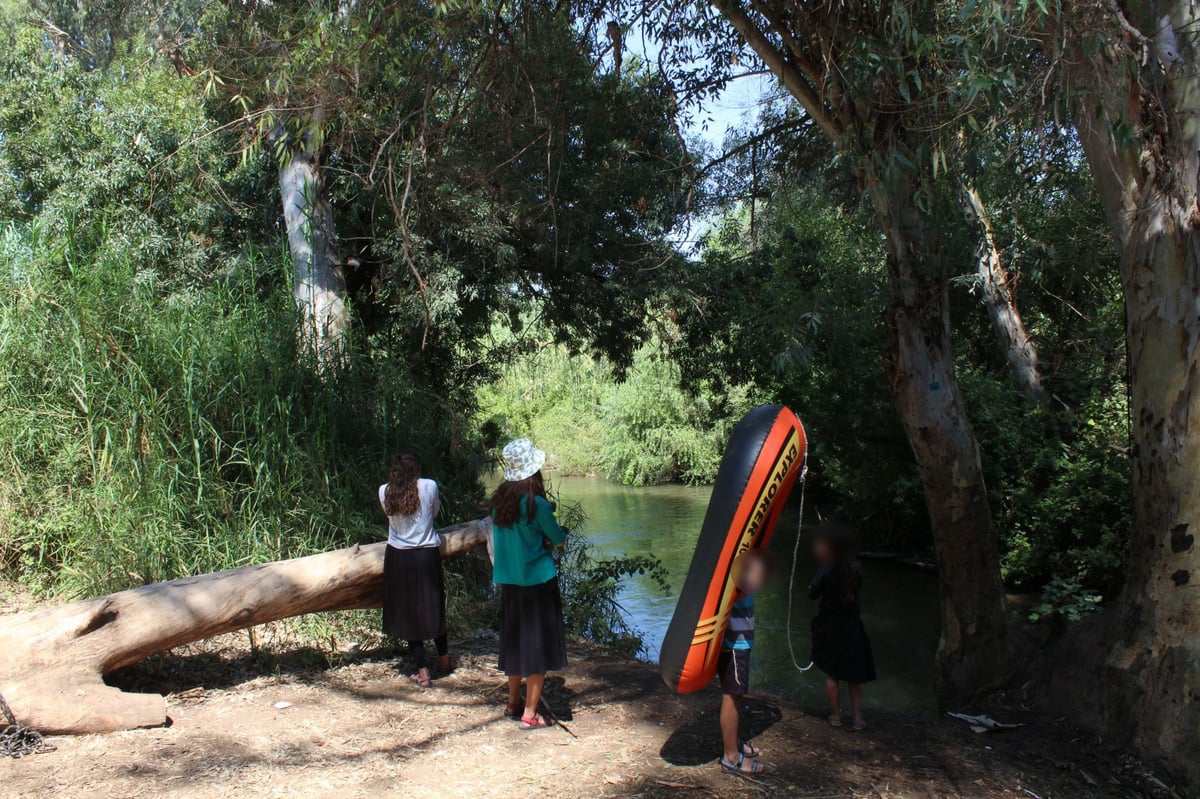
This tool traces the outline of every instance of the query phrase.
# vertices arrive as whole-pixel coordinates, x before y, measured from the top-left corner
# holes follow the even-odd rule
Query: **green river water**
[[[685,576],[708,503],[710,488],[673,485],[633,488],[599,479],[553,476],[550,483],[561,502],[580,502],[588,518],[584,535],[607,555],[652,554],[661,560],[668,571],[671,593],[664,593],[648,578],[629,579],[621,587],[621,602],[634,626],[644,635],[646,657],[654,662],[674,608],[677,592]],[[893,710],[934,709],[932,665],[939,634],[937,583],[934,575],[907,567],[887,563],[865,562],[864,621],[872,642],[880,680],[867,687],[868,705]],[[797,528],[797,504],[793,501],[782,515],[770,545],[783,567],[781,576],[759,596],[756,605],[757,632],[751,672],[751,689],[771,692],[808,707],[819,708],[824,704],[823,676],[815,670],[798,673],[789,655],[786,619],[788,580]],[[809,623],[816,606],[804,593],[815,567],[807,547],[802,544],[796,573],[791,638],[800,665],[808,663],[810,647]]]

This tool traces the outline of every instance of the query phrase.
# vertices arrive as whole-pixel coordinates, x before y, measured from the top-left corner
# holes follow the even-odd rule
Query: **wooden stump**
[[[165,698],[156,694],[130,694],[105,684],[102,676],[176,646],[276,620],[314,612],[381,607],[385,542],[154,584],[68,605],[0,618],[0,689],[20,722],[47,733],[94,733],[163,725],[167,720]],[[455,525],[441,531],[443,557],[450,557],[487,544],[490,533],[489,519]]]

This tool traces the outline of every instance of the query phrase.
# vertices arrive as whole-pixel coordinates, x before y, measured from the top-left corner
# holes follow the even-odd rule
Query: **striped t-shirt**
[[[735,650],[749,650],[753,647],[754,633],[754,596],[746,595],[734,602],[728,624],[724,641],[724,648]]]

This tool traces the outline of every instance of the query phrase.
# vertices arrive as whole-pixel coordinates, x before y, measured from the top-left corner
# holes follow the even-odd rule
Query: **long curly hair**
[[[421,461],[413,450],[403,450],[393,457],[383,504],[386,514],[390,516],[409,516],[415,514],[420,508],[420,498],[418,488],[418,482],[421,477]]]
[[[536,511],[536,497],[546,498],[546,494],[543,475],[540,471],[525,480],[501,483],[493,494],[488,504],[495,523],[503,527],[510,527],[519,522],[522,516],[521,501],[526,501],[526,518],[532,518]]]

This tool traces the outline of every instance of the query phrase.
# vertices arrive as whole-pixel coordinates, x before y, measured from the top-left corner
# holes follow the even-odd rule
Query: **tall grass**
[[[80,262],[69,234],[52,239],[10,227],[4,236],[0,299],[0,475],[0,566],[38,589],[81,595],[322,550],[350,542],[381,538],[375,488],[382,480],[388,451],[405,442],[428,452],[429,470],[441,480],[450,515],[471,510],[480,490],[473,470],[449,452],[448,413],[397,364],[378,358],[351,359],[352,367],[321,373],[297,353],[293,305],[278,276],[282,260],[250,255],[227,282],[181,288],[162,284],[154,271],[140,270],[118,254],[100,254]]]
[[[479,453],[459,440],[448,409],[400,364],[381,352],[357,353],[342,369],[319,371],[296,348],[298,320],[282,273],[286,259],[248,255],[229,281],[190,287],[168,286],[128,258],[81,254],[72,235],[50,238],[11,226],[0,235],[0,257],[8,267],[0,278],[0,509],[0,570],[37,590],[69,597],[91,595],[176,577],[317,552],[386,535],[376,494],[390,452],[402,442],[421,449],[428,474],[440,482],[446,522],[480,514]],[[620,581],[632,574],[659,573],[653,558],[596,560],[583,537],[575,534],[562,562],[571,633],[634,654],[642,645],[616,600]],[[449,615],[458,634],[495,623],[497,609],[488,566],[481,558],[465,557],[447,563]],[[336,651],[334,639],[360,635],[379,625],[377,611],[316,618],[297,624],[296,632]],[[585,521],[581,508],[566,508],[563,522],[578,529]]]
[[[39,26],[20,26],[0,61],[0,295],[0,577],[65,597],[90,595],[170,578],[309,553],[386,535],[376,495],[391,451],[404,444],[421,450],[427,475],[439,480],[446,522],[478,516],[484,453],[473,437],[474,391],[460,376],[482,356],[447,323],[439,346],[415,348],[403,308],[414,301],[400,282],[358,295],[366,301],[344,365],[319,371],[296,347],[298,323],[288,287],[288,259],[280,247],[275,165],[271,158],[231,159],[239,142],[211,113],[197,87],[143,52],[122,52],[108,69],[95,69],[51,51]],[[581,545],[570,564],[581,571],[577,634],[632,645],[614,602],[620,568],[585,574],[591,562]],[[487,564],[476,557],[451,560],[447,577],[452,624],[459,633],[494,618],[495,606]],[[319,633],[377,618],[375,613],[308,619],[300,627]],[[447,306],[447,318],[488,313],[488,305]]]

